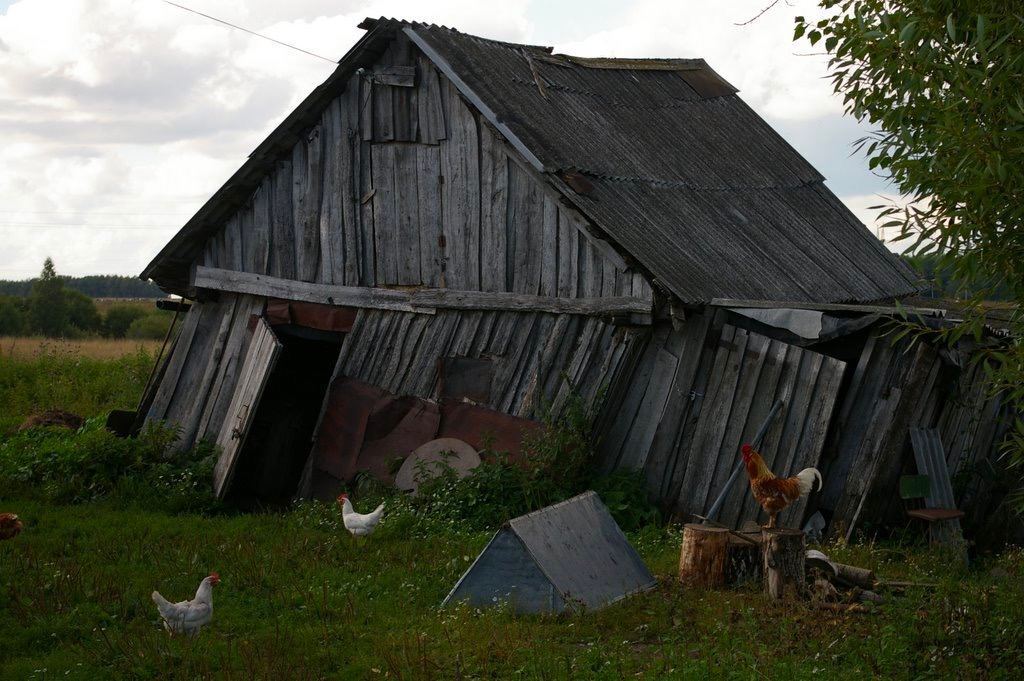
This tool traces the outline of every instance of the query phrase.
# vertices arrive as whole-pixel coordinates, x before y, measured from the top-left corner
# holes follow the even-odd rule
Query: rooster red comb
[[[741,448],[741,453],[745,455],[749,455],[753,451],[753,447],[749,444],[743,444]]]

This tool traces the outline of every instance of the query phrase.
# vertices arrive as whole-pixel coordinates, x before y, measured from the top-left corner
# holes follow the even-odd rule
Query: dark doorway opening
[[[269,508],[285,506],[293,499],[311,448],[313,434],[340,350],[342,335],[287,325],[273,327],[283,346],[280,357],[269,377],[239,458],[228,499],[229,503],[244,509]]]

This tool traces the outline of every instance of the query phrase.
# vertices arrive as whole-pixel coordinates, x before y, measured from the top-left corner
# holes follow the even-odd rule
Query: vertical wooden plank
[[[193,304],[186,314],[168,360],[168,364],[150,407],[146,418],[147,422],[164,419],[183,367],[188,359],[193,339],[203,313],[204,304],[198,302]]]
[[[375,144],[371,147],[373,192],[372,201],[375,231],[376,285],[395,285],[399,283],[398,260],[400,245],[398,239],[398,222],[396,212],[395,160],[396,145],[386,144]]]
[[[417,94],[418,131],[420,141],[429,144],[436,144],[447,136],[444,113],[442,106],[441,87],[438,73],[432,63],[425,57],[420,56],[417,60],[418,77]]]
[[[409,144],[399,144],[395,150],[395,165],[396,237],[397,283],[403,285],[421,285],[421,272],[419,206],[420,200],[418,194],[418,162],[417,145]],[[426,184],[430,185],[430,178],[425,178]],[[404,90],[408,88],[397,88]]]
[[[416,94],[415,87],[392,87],[392,107],[393,133],[395,141],[410,142],[415,142],[417,138],[417,113],[414,99]],[[392,43],[392,65],[399,66],[411,66],[415,64],[413,57],[412,44],[405,35],[398,34]]]
[[[278,356],[283,346],[274,336],[268,324],[261,319],[256,332],[256,337],[246,357],[242,383],[237,388],[226,419],[218,436],[217,443],[221,449],[221,455],[214,469],[214,485],[217,496],[222,498],[230,482],[231,475],[239,453],[244,445],[246,435],[255,415],[261,395]]]
[[[335,99],[328,105],[321,118],[320,127],[322,140],[321,187],[320,206],[318,218],[318,239],[320,246],[320,257],[318,281],[322,283],[343,283],[344,261],[345,257],[342,219],[341,196],[341,176],[339,147],[341,135],[340,108],[340,101]],[[341,276],[335,281],[336,271]]]
[[[238,375],[251,335],[249,324],[251,315],[259,314],[264,304],[264,300],[253,296],[241,295],[237,300],[227,342],[224,347],[222,358],[197,432],[197,439],[215,438],[221,427],[233,394]]]
[[[556,296],[558,292],[558,207],[556,202],[544,192],[543,197],[543,217],[542,238],[540,252],[541,268],[540,295],[552,297]]]
[[[359,83],[358,76],[353,76],[340,99],[339,108],[339,140],[337,148],[337,159],[343,248],[344,258],[340,270],[336,261],[334,271],[334,281],[349,286],[359,286],[360,279],[361,236],[357,218],[359,203],[358,131],[359,123]]]
[[[245,259],[243,249],[242,228],[240,216],[237,211],[226,222],[224,228],[225,243],[224,244],[224,263],[226,268],[243,272]]]
[[[269,249],[270,245],[271,201],[272,186],[269,178],[265,178],[256,191],[251,201],[251,216],[245,244],[246,258],[246,271],[262,274],[268,274]]]
[[[231,296],[223,298],[219,306],[220,321],[211,345],[205,353],[205,364],[201,356],[194,359],[197,366],[205,365],[194,390],[189,390],[190,398],[184,417],[180,423],[181,430],[180,443],[181,448],[189,448],[196,442],[203,417],[209,406],[209,401],[228,341],[238,302],[243,296]]]
[[[578,232],[572,222],[571,217],[564,208],[560,208],[558,219],[558,256],[557,293],[558,297],[574,297],[577,293],[578,265]]]
[[[293,186],[291,159],[281,159],[276,162],[272,180],[271,236],[272,250],[270,258],[272,275],[283,278],[294,279],[296,268],[294,224],[294,215],[292,207],[292,198]]]
[[[480,217],[479,148],[476,118],[451,84],[446,82],[448,109],[448,141],[441,145],[443,183],[442,190],[442,216],[447,258],[446,285],[452,288],[466,290],[480,290]]]
[[[364,286],[374,286],[378,284],[376,269],[376,244],[374,215],[372,197],[375,190],[373,183],[371,143],[362,141],[358,146],[359,154],[360,197],[358,206],[362,249],[360,258],[361,262],[360,284]]]
[[[293,181],[293,205],[295,218],[297,278],[304,281],[314,282],[319,272],[320,251],[319,236],[319,212],[322,187],[322,143],[320,127],[318,124],[295,146],[292,159]]]
[[[417,180],[420,263],[420,278],[424,286],[433,287],[443,287],[444,254],[441,218],[440,149],[436,146],[416,145]]]
[[[374,140],[374,86],[370,78],[360,78],[360,120],[361,140],[365,142],[369,142]]]
[[[487,125],[480,125],[480,146],[481,169],[480,183],[481,197],[481,286],[483,291],[510,291],[506,283],[507,251],[506,247],[508,190],[508,158],[499,140]]]
[[[512,278],[512,290],[516,292],[537,295],[540,289],[542,257],[540,250],[543,241],[544,219],[544,207],[543,196],[531,176],[514,161],[510,159],[508,164],[509,182],[508,207],[508,232],[507,243],[512,256],[509,274]]]

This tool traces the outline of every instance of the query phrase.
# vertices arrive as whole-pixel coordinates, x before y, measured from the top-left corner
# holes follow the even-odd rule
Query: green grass
[[[120,444],[91,425],[75,435],[43,430],[5,438],[2,432],[35,408],[62,407],[90,417],[136,401],[150,366],[142,355],[105,362],[62,356],[0,361],[0,464],[6,483],[0,490],[0,511],[16,511],[27,525],[19,537],[0,543],[0,679],[213,678],[239,679],[662,678],[1015,678],[1024,664],[1024,553],[1016,549],[977,562],[967,571],[943,553],[892,544],[825,548],[837,560],[875,569],[882,578],[937,582],[936,591],[914,590],[890,600],[871,614],[838,616],[814,610],[807,604],[772,604],[755,588],[715,591],[682,588],[674,581],[679,547],[679,531],[648,526],[630,537],[659,580],[659,588],[596,613],[519,618],[504,610],[439,609],[440,602],[489,538],[490,531],[458,531],[476,525],[464,516],[457,522],[417,522],[410,505],[387,517],[379,532],[359,546],[348,539],[335,508],[310,503],[285,514],[203,515],[170,513],[190,506],[192,459],[156,462],[145,440]],[[210,569],[220,572],[213,625],[196,640],[170,638],[161,628],[149,594],[155,588],[171,599],[189,598]],[[465,515],[470,506],[502,511],[494,487],[508,491],[509,480],[499,476],[480,489],[465,489],[450,510]],[[611,486],[605,492],[617,507],[629,499],[614,498],[629,486]],[[106,468],[127,460],[131,476]],[[95,498],[72,506],[52,500]]]
[[[0,544],[0,657],[3,678],[485,678],[807,678],[922,677],[1011,678],[1024,662],[1023,554],[1013,550],[965,572],[954,570],[942,555],[923,550],[874,546],[830,547],[837,557],[875,569],[884,577],[938,581],[934,594],[920,589],[890,600],[873,615],[825,615],[802,604],[773,605],[757,589],[709,591],[682,588],[672,580],[678,555],[678,534],[649,528],[632,538],[662,584],[657,590],[593,614],[517,617],[505,612],[438,608],[440,601],[489,538],[487,533],[408,536],[407,528],[386,525],[361,546],[347,540],[335,509],[314,504],[280,515],[172,516],[99,502],[75,506],[48,506],[29,500],[8,499],[1,505],[16,510],[27,523],[21,536]],[[216,589],[214,624],[195,641],[166,636],[148,594],[155,588],[173,599],[189,597],[208,571],[218,569],[224,582]]]
[[[84,416],[102,415],[114,408],[134,409],[153,365],[154,359],[148,352],[140,351],[113,359],[96,359],[82,356],[74,351],[73,346],[55,342],[52,350],[29,358],[14,358],[0,355],[0,435],[10,432],[18,427],[29,414],[47,409],[62,409]]]

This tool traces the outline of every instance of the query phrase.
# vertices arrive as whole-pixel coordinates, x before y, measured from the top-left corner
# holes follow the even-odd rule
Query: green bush
[[[0,296],[0,335],[14,336],[26,334],[28,330],[28,318],[24,299],[8,296]]]
[[[101,318],[95,304],[91,298],[79,292],[68,289],[64,289],[65,308],[67,312],[67,327],[65,327],[65,334],[78,336],[98,333],[101,328]]]
[[[522,456],[512,459],[507,453],[485,450],[482,457],[485,461],[461,480],[450,467],[443,467],[440,474],[421,482],[417,497],[409,497],[386,487],[369,477],[359,477],[353,491],[363,507],[371,508],[380,501],[387,500],[389,505],[387,524],[395,531],[426,535],[442,532],[472,532],[493,530],[512,518],[564,500],[592,488],[598,492],[616,520],[625,529],[632,530],[657,521],[657,511],[648,501],[642,478],[636,473],[618,473],[608,476],[594,476],[591,470],[594,445],[590,432],[591,415],[578,399],[572,399],[561,419],[548,421],[544,430],[525,439]]]
[[[182,453],[173,448],[178,433],[160,424],[150,424],[135,438],[122,438],[105,429],[103,416],[90,419],[78,432],[52,427],[30,429],[12,436],[0,445],[0,487],[41,497],[51,503],[78,503],[114,496],[122,501],[139,503],[171,512],[211,510],[214,506],[211,484],[215,456],[213,446],[204,443]]]
[[[172,319],[166,313],[152,313],[132,321],[126,332],[126,337],[134,339],[154,339],[158,340],[164,338]]]
[[[105,337],[114,338],[124,338],[133,322],[148,315],[147,311],[136,305],[113,305],[106,311],[102,326],[102,333]]]

